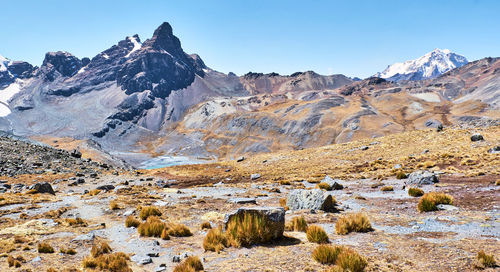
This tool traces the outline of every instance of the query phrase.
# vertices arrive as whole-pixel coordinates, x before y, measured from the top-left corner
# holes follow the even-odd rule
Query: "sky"
[[[128,36],[139,34],[141,41],[150,38],[157,27],[165,20],[172,25],[175,34],[181,41],[184,52],[199,54],[208,67],[225,73],[232,72],[241,75],[250,71],[255,72],[289,74],[298,71],[313,70],[321,74],[342,74],[364,78],[383,70],[390,64],[419,57],[436,48],[447,48],[472,60],[488,57],[500,57],[500,0],[439,0],[427,1],[381,0],[377,1],[263,0],[137,1],[88,0],[84,1],[34,0],[23,1],[13,0],[1,0],[0,19],[0,55],[13,60],[23,60],[40,66],[46,52],[60,50],[69,52],[80,58],[94,56]]]

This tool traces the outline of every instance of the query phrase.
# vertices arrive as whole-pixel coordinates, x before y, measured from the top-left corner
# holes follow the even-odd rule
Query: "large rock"
[[[52,187],[49,183],[45,182],[41,183],[38,183],[33,185],[29,187],[30,190],[34,190],[35,191],[38,193],[48,193],[54,195],[55,195],[55,193]]]
[[[435,174],[431,172],[425,171],[418,171],[410,174],[409,175],[407,180],[407,184],[414,185],[430,185],[439,182],[438,176]]]
[[[284,230],[285,224],[285,209],[280,207],[256,207],[248,208],[244,207],[246,208],[241,208],[226,215],[224,221],[224,228],[227,229],[227,225],[234,216],[241,216],[247,214],[257,214],[261,215],[268,220],[270,224],[267,229],[267,230],[271,232],[271,236],[273,240],[282,238]]]
[[[314,210],[335,211],[335,201],[332,196],[319,189],[305,190],[307,189],[298,189],[290,192],[287,199],[287,207],[292,210],[306,209]]]

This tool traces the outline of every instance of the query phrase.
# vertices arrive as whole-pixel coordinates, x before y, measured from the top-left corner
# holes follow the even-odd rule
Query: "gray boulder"
[[[148,264],[153,262],[151,257],[150,257],[146,255],[135,255],[131,257],[131,260],[136,263],[140,265],[143,265]]]
[[[49,183],[45,182],[41,183],[37,183],[29,187],[30,190],[33,190],[37,192],[38,193],[48,193],[54,195],[55,195],[55,193],[52,187]]]
[[[246,214],[257,214],[262,216],[267,219],[270,224],[266,229],[269,233],[273,240],[282,238],[285,226],[285,209],[280,207],[256,207],[248,208],[240,208],[226,215],[224,221],[224,228],[227,229],[227,226],[233,217],[238,216],[243,216]]]
[[[287,207],[291,210],[308,209],[312,210],[335,211],[335,201],[332,196],[319,189],[305,190],[307,189],[297,189],[290,192],[287,199]]]
[[[488,150],[488,153],[495,154],[500,153],[500,146],[496,146]]]
[[[256,204],[256,199],[254,198],[231,198],[233,199],[229,199],[228,202],[238,204]]]
[[[484,140],[483,136],[481,134],[477,133],[473,134],[471,137],[471,141],[475,142],[476,141],[480,141]]]
[[[417,171],[408,175],[407,184],[412,185],[431,185],[435,183],[439,182],[438,176],[434,173],[426,171]]]
[[[261,177],[261,175],[257,173],[255,174],[251,174],[251,180],[255,180]]]

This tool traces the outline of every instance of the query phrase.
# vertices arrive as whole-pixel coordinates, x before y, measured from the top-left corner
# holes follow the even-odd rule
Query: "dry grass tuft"
[[[325,182],[322,182],[318,184],[317,185],[318,188],[323,190],[330,191],[332,190],[332,188],[329,184]]]
[[[419,197],[424,195],[424,191],[422,189],[418,188],[409,188],[408,193],[409,196],[415,197]]]
[[[21,267],[21,261],[24,260],[21,258],[23,257],[19,257],[15,258],[9,255],[7,258],[7,262],[9,267],[13,267],[17,268]],[[22,260],[18,260],[21,259],[22,259]]]
[[[140,236],[153,237],[160,237],[163,231],[163,230],[167,228],[167,224],[161,221],[158,217],[154,216],[151,216],[147,218],[146,222],[140,224],[138,228],[137,229],[140,235]]]
[[[121,208],[118,203],[118,201],[114,200],[112,201],[110,201],[110,209],[112,210],[116,210],[121,209]]]
[[[91,248],[91,256],[95,258],[104,254],[108,254],[108,253],[112,252],[112,250],[108,243],[104,242],[102,242],[94,246]]]
[[[83,227],[87,226],[87,223],[82,219],[78,217],[74,219],[73,218],[69,218],[65,219],[66,223],[68,223],[69,226],[73,226],[74,227],[79,226]]]
[[[98,189],[94,189],[94,190],[89,191],[89,193],[87,193],[91,196],[94,196],[100,193],[102,191]]]
[[[384,186],[379,190],[386,192],[390,191],[394,191],[393,186]]]
[[[168,227],[168,233],[170,236],[179,237],[185,237],[192,236],[192,233],[188,227],[182,224],[173,224],[169,226]]]
[[[207,229],[211,229],[212,227],[210,223],[211,222],[203,222],[200,227],[202,230]]]
[[[368,264],[365,258],[355,251],[351,249],[348,248],[344,248],[344,249],[338,256],[337,260],[336,265],[340,267],[345,271],[358,272],[362,272]]]
[[[141,207],[139,216],[142,220],[146,220],[149,216],[161,216],[162,214],[159,209],[153,206],[144,206],[146,207]]]
[[[313,259],[322,264],[335,264],[338,256],[343,249],[343,248],[339,246],[324,245],[320,245],[312,252]]]
[[[272,229],[272,222],[269,222],[267,218],[260,214],[256,213],[245,213],[243,214],[237,214],[230,219],[227,225],[227,231],[226,233],[230,244],[235,247],[248,246],[256,244],[264,244],[272,241],[274,233]]]
[[[339,217],[335,225],[336,233],[342,235],[347,234],[351,232],[368,232],[373,230],[370,222],[368,218],[365,214],[361,213],[351,213],[346,215]]]
[[[85,257],[82,264],[84,268],[98,268],[103,271],[118,272],[132,272],[132,269],[129,268],[128,265],[129,256],[121,252],[110,254],[102,254],[97,257],[93,257],[89,256]]]
[[[53,247],[49,244],[44,242],[38,244],[38,252],[41,253],[53,253],[55,252]]]
[[[280,198],[279,201],[279,206],[285,208],[283,209],[288,210],[287,202],[287,198]]]
[[[142,223],[134,217],[132,216],[128,216],[125,221],[125,225],[128,229],[130,227],[136,227],[136,228]]]
[[[418,204],[418,210],[421,212],[435,211],[438,210],[437,207],[438,204],[446,204],[450,205],[453,204],[453,197],[449,195],[444,193],[435,192],[431,192],[423,195]]]
[[[164,240],[170,240],[170,236],[167,228],[164,228],[161,233],[160,238]]]
[[[478,266],[476,265],[477,268],[491,268],[496,267],[496,261],[493,255],[489,255],[487,254],[482,250],[480,251],[479,251],[477,255],[477,259],[480,265],[481,266]]]
[[[76,253],[75,249],[70,248],[68,249],[60,249],[60,251],[58,252],[65,254],[71,255],[75,255],[77,252]]]
[[[364,271],[364,270],[367,265],[367,261],[360,255],[352,249],[342,246],[320,245],[313,251],[312,255],[315,260],[322,264],[334,264],[330,271],[341,271],[360,272]]]
[[[305,216],[296,216],[298,217],[294,217],[290,223],[286,225],[286,229],[290,231],[295,231],[306,232],[307,230],[307,223],[304,217]]]
[[[306,235],[308,240],[308,241],[316,243],[326,243],[330,240],[329,239],[327,234],[321,226],[315,225],[311,225],[307,227]]]
[[[205,237],[203,241],[203,247],[205,251],[214,251],[218,253],[223,249],[229,245],[228,242],[226,235],[222,232],[222,227],[218,227],[210,230]]]
[[[203,265],[201,261],[198,257],[191,256],[187,258],[181,263],[174,268],[173,272],[190,272],[203,271]]]
[[[402,171],[398,171],[396,174],[396,178],[399,179],[405,179],[407,178],[407,174],[406,173]]]

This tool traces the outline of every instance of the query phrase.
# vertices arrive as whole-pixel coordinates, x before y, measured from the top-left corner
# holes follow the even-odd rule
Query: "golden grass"
[[[78,217],[74,219],[73,218],[69,218],[65,219],[66,223],[70,226],[76,227],[74,226],[80,226],[84,227],[87,226],[87,223],[82,219]]]
[[[306,235],[309,242],[320,243],[326,243],[330,240],[329,239],[327,234],[321,226],[315,225],[311,225],[307,227]]]
[[[364,257],[363,257],[354,250],[344,246],[319,245],[319,246],[315,248],[312,254],[313,259],[322,264],[335,265],[330,271],[341,271],[360,272],[364,271],[365,267],[367,266],[367,262]]]
[[[89,191],[89,193],[87,193],[91,196],[94,196],[100,193],[102,191],[98,189],[94,189],[94,190]]]
[[[368,218],[365,214],[361,213],[351,213],[339,217],[335,225],[336,234],[345,235],[351,232],[368,232],[373,230],[370,222]]]
[[[330,191],[332,190],[332,188],[329,184],[325,182],[322,182],[318,184],[317,185],[318,188],[323,190]]]
[[[283,209],[288,210],[287,202],[287,198],[280,198],[279,201],[279,206],[285,208]]]
[[[9,267],[13,267],[17,268],[21,267],[21,261],[24,260],[22,257],[19,257],[15,258],[9,255],[7,258],[7,262]]]
[[[146,222],[140,224],[138,228],[137,229],[140,236],[153,237],[160,237],[162,233],[163,230],[167,228],[167,224],[161,221],[159,217],[153,216],[151,216],[147,218]]]
[[[453,204],[453,197],[449,195],[444,193],[435,192],[431,192],[423,195],[419,202],[417,207],[420,212],[423,212],[434,211],[438,210],[437,207],[438,204],[446,204],[450,205]]]
[[[167,228],[164,228],[161,233],[160,238],[164,240],[170,240],[170,236]]]
[[[37,249],[39,253],[53,253],[55,252],[53,247],[49,244],[44,242],[38,244],[38,248]]]
[[[380,190],[385,192],[390,191],[394,191],[393,186],[382,186]]]
[[[129,256],[121,252],[109,254],[103,254],[96,257],[88,256],[83,259],[82,264],[83,268],[98,268],[102,271],[119,272],[132,272],[128,265]]]
[[[349,248],[344,248],[340,254],[338,256],[336,263],[336,265],[340,267],[346,271],[356,272],[360,272],[364,271],[364,270],[368,263],[367,263],[366,259],[355,251]]]
[[[157,208],[153,206],[144,206],[142,207],[141,207],[139,216],[142,220],[146,220],[149,216],[160,216],[162,215],[161,211]]]
[[[335,264],[337,260],[338,255],[339,255],[343,248],[339,246],[323,245],[318,245],[314,250],[312,254],[313,258],[313,259],[322,264]]]
[[[291,231],[295,231],[306,232],[307,230],[307,223],[304,217],[305,216],[299,216],[292,218],[291,222],[290,223],[286,225],[286,229]]]
[[[496,261],[493,255],[489,255],[487,254],[482,250],[480,251],[479,251],[477,255],[477,259],[480,265],[481,265],[485,268],[491,268],[496,267]]]
[[[218,253],[223,249],[229,245],[228,240],[226,236],[222,231],[222,227],[217,227],[219,228],[210,229],[203,241],[203,247],[205,251],[214,251]]]
[[[71,248],[67,249],[62,248],[59,252],[65,254],[71,255],[75,255],[77,253],[76,250]]]
[[[274,232],[272,228],[272,222],[269,222],[267,218],[260,214],[256,213],[246,213],[242,214],[237,214],[230,218],[229,222],[227,224],[227,229],[226,233],[230,244],[235,247],[248,246],[256,244],[264,244],[272,241]]]
[[[125,221],[125,225],[128,229],[130,227],[136,227],[136,228],[142,223],[133,216],[131,215],[127,217]]]
[[[407,174],[406,173],[402,171],[398,171],[396,174],[396,178],[399,179],[405,179],[407,178]]]
[[[202,230],[207,229],[211,229],[212,227],[210,223],[210,222],[205,221],[205,222],[202,223],[200,227]]]
[[[110,253],[112,250],[108,243],[104,242],[99,242],[101,243],[95,244],[93,245],[91,249],[91,256],[95,258],[96,258],[101,255]]]
[[[179,237],[185,237],[192,236],[192,233],[188,227],[182,224],[172,224],[168,226],[168,233],[170,236]]]
[[[116,210],[121,209],[120,205],[119,205],[117,200],[111,200],[109,206],[110,204],[110,209],[112,210]]]
[[[419,197],[424,195],[424,191],[422,189],[418,188],[409,188],[408,191],[408,195],[414,197]]]
[[[194,272],[199,271],[203,271],[204,269],[203,265],[201,261],[198,257],[192,256],[191,256],[187,258],[181,263],[174,268],[173,272],[189,272],[193,271]]]

